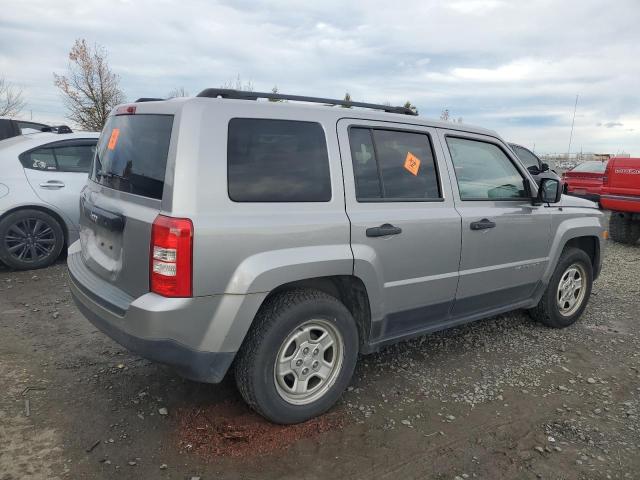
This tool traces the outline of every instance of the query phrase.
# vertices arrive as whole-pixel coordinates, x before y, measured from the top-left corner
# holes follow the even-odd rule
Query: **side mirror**
[[[542,163],[540,169],[541,172],[544,172],[549,171],[550,168],[548,164],[546,163]]]
[[[537,201],[541,203],[557,203],[561,200],[562,192],[562,188],[561,183],[558,179],[552,178],[543,178],[540,182],[537,197]]]
[[[542,170],[540,170],[537,166],[533,165],[528,167],[527,168],[527,169],[531,175],[535,176],[538,175],[544,171]]]

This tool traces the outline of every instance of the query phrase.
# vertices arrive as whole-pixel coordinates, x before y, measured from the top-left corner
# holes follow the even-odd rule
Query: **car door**
[[[485,313],[524,302],[531,297],[549,260],[548,254],[551,237],[551,216],[545,207],[532,205],[530,188],[535,188],[526,170],[504,143],[493,137],[443,130],[439,133],[452,176],[456,208],[462,218],[462,246],[459,282],[452,314],[456,317]]]
[[[445,162],[437,152],[441,150],[435,129],[419,126],[349,119],[341,119],[337,125],[345,182],[346,208],[351,224],[351,243],[354,256],[354,274],[364,280],[367,285],[372,313],[372,343],[433,327],[446,321],[455,295],[460,254],[461,219],[454,206]]]
[[[79,198],[81,189],[85,185],[93,156],[97,139],[75,139],[51,143],[21,154],[20,159],[25,169],[25,173],[31,186],[42,201],[54,205],[62,212],[77,230],[79,221]]]

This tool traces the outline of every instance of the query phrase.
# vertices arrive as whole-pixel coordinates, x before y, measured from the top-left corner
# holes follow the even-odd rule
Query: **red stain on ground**
[[[219,404],[186,410],[178,411],[178,430],[180,450],[194,452],[208,458],[212,458],[221,456],[240,457],[260,455],[283,449],[301,439],[310,438],[330,430],[343,428],[344,421],[341,415],[334,413],[327,414],[300,424],[292,425],[278,425],[269,422],[239,403],[224,402]]]

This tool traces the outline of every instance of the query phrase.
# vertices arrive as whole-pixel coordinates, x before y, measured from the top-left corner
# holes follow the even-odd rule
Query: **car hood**
[[[573,196],[567,195],[562,195],[561,201],[559,202],[558,206],[567,207],[577,207],[598,209],[598,204],[594,202],[581,198]]]

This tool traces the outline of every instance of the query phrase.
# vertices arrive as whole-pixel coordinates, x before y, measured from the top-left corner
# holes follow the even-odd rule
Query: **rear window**
[[[577,172],[602,173],[604,173],[606,169],[606,162],[594,161],[588,161],[578,165],[570,171]]]
[[[228,191],[230,199],[237,202],[326,202],[331,200],[331,187],[328,157],[325,135],[320,124],[312,122],[280,120],[238,118],[230,120],[228,134]]]
[[[98,144],[92,175],[92,179],[99,184],[121,191],[156,199],[162,199],[166,166],[173,121],[173,115],[141,114],[143,115],[127,115],[111,116],[105,125]]]

